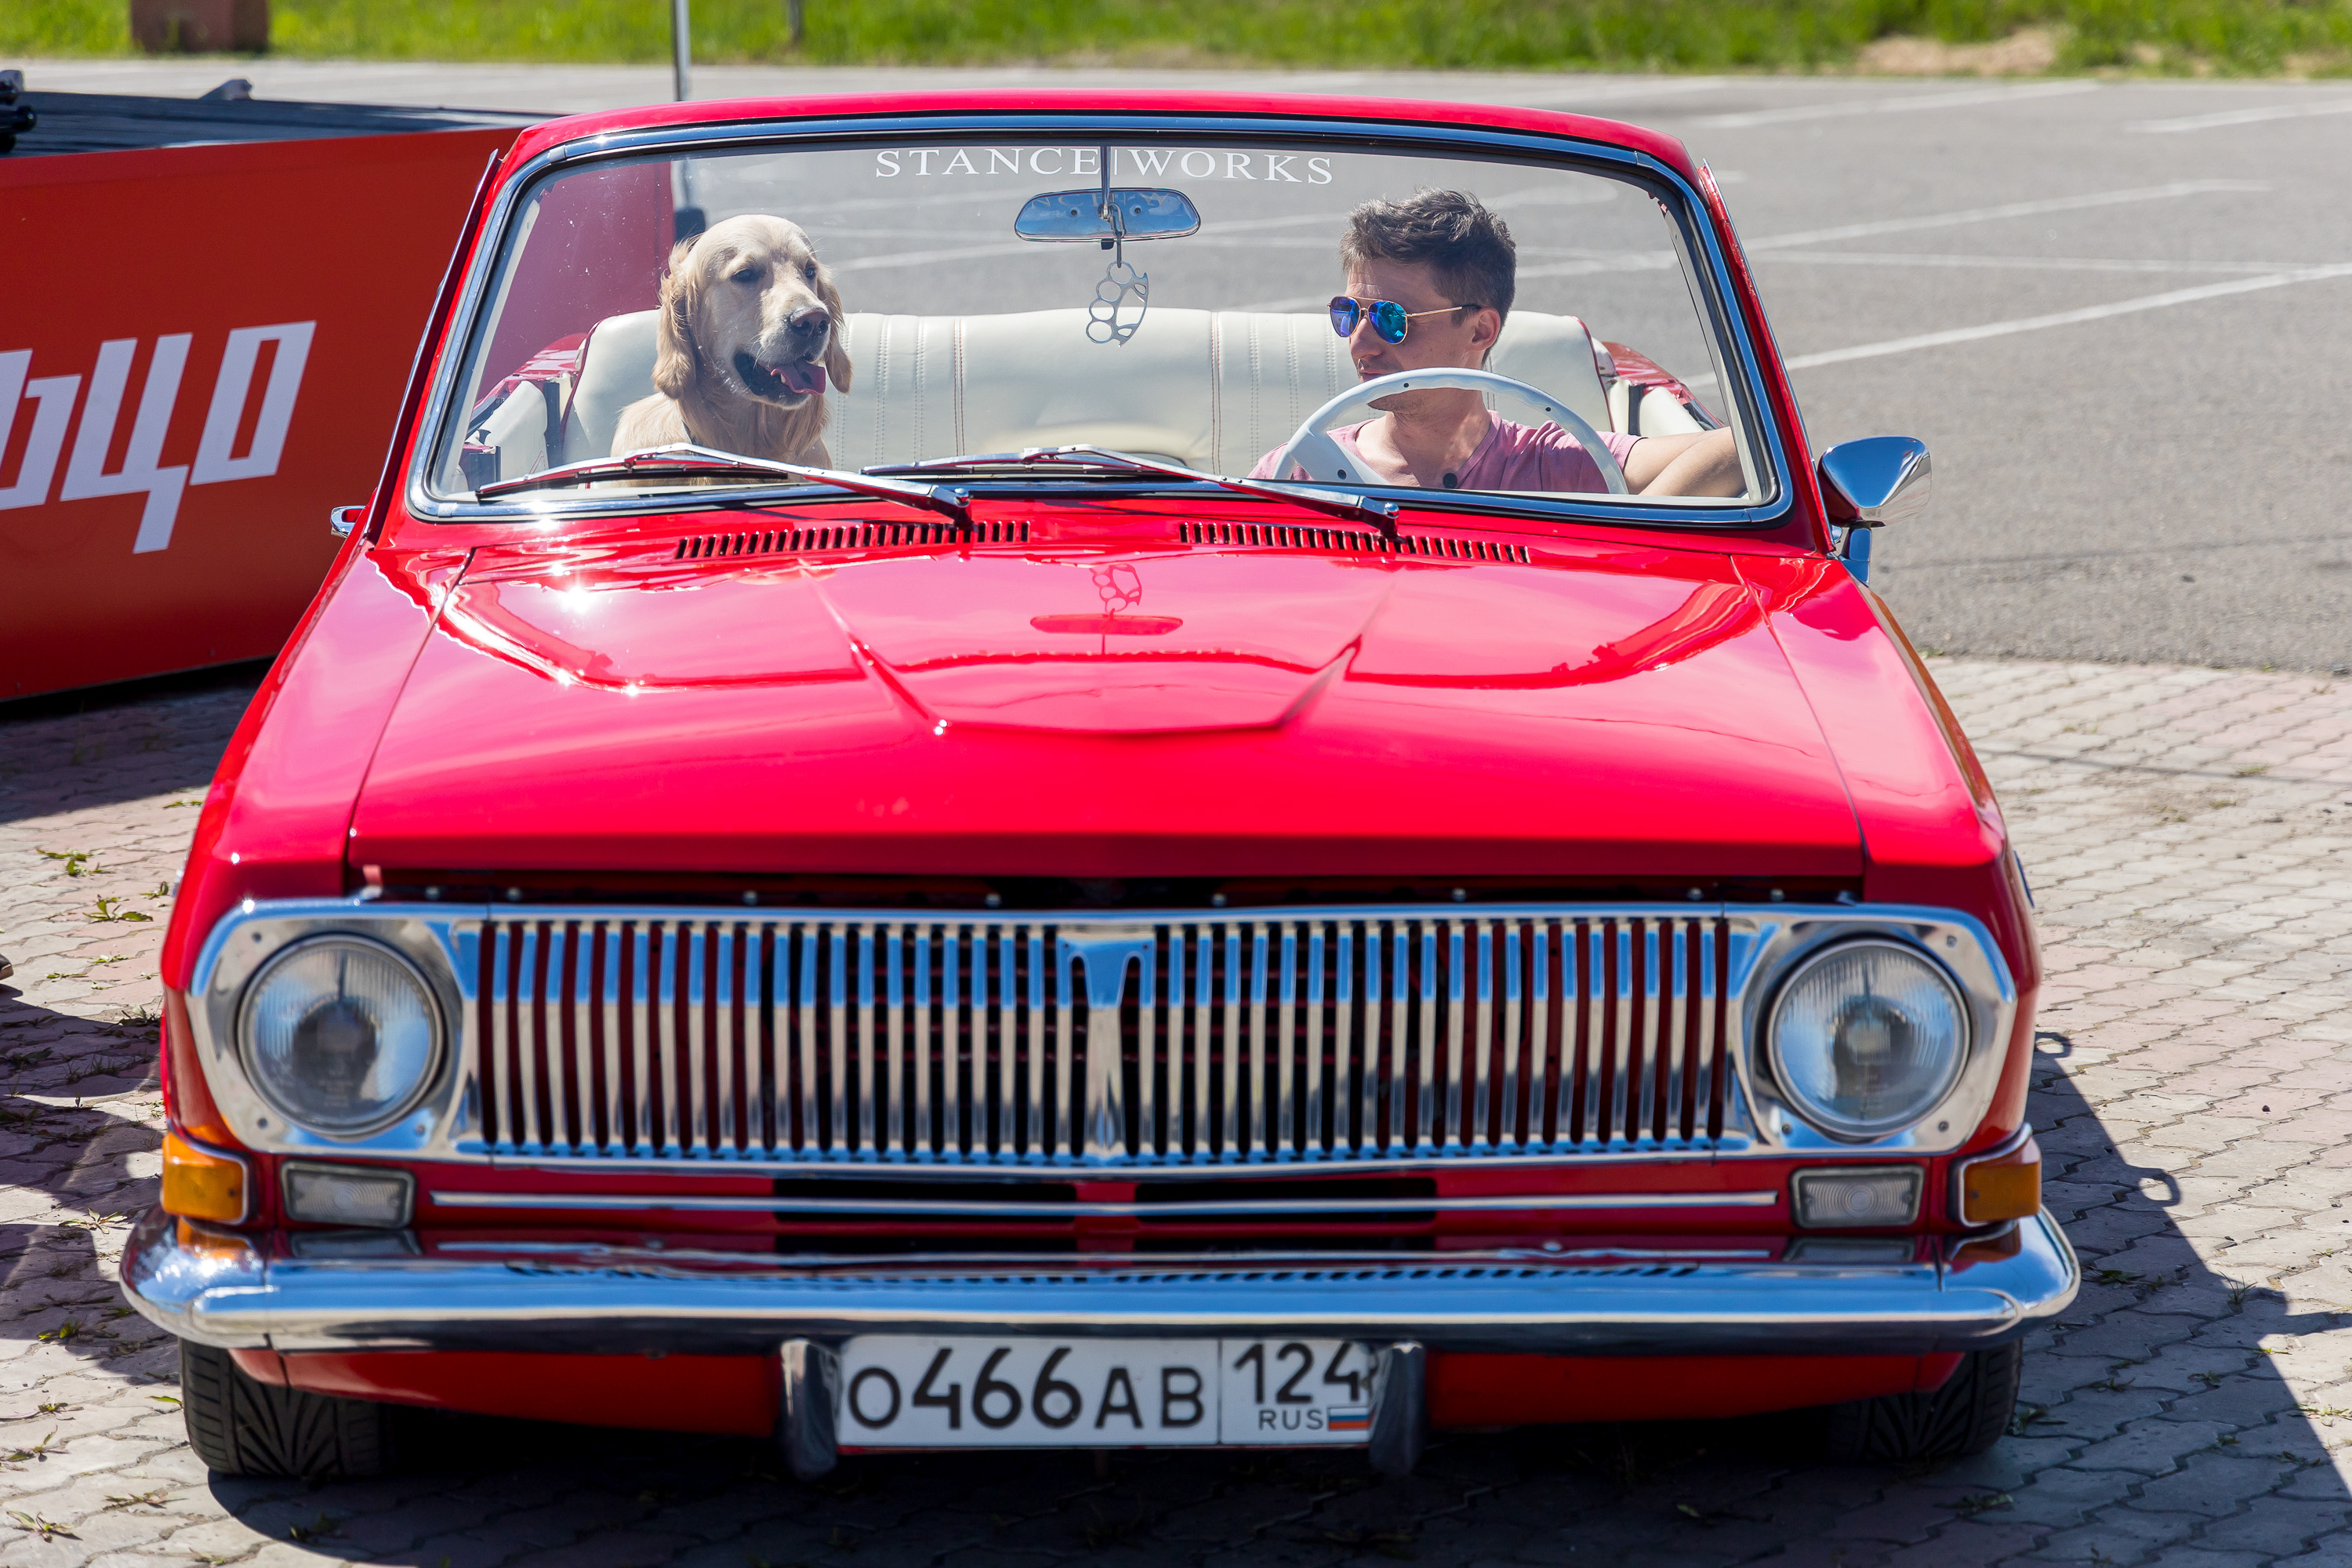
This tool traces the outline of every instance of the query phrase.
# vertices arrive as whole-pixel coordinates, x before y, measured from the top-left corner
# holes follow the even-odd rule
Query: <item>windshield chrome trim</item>
[[[434,494],[430,478],[467,350],[476,336],[494,271],[521,196],[551,170],[597,160],[660,152],[728,151],[858,139],[926,140],[965,130],[1013,134],[1183,132],[1218,142],[1266,134],[1378,141],[1390,150],[1521,154],[1555,164],[1565,156],[1613,166],[1672,188],[1683,200],[1675,220],[1705,257],[1707,307],[1736,353],[1739,384],[1723,388],[1726,400],[1737,400],[1774,485],[1767,500],[1724,508],[1521,500],[1495,503],[1448,491],[1441,503],[1419,488],[1353,487],[1383,500],[1528,521],[1755,532],[1788,521],[1797,503],[1786,433],[1772,415],[1755,342],[1734,301],[1731,269],[1696,184],[1644,152],[1562,133],[1503,130],[1436,121],[1379,121],[1308,113],[1214,118],[1197,115],[1022,110],[957,111],[931,115],[847,116],[658,127],[596,134],[546,149],[507,175],[479,231],[455,310],[437,345],[433,378],[421,408],[404,479],[404,505],[411,516],[433,523],[546,522],[690,510],[683,503],[631,496],[529,505],[484,503]],[[741,500],[748,491],[729,490],[728,500]]]
[[[570,496],[516,506],[456,504],[436,521],[552,523],[581,520],[670,516],[787,507],[894,504],[819,485],[777,485],[748,480],[739,485],[653,486],[619,495]],[[1563,503],[1503,494],[1484,495],[1377,486],[1356,486],[1354,491],[1398,503],[1401,521],[1418,512],[1544,525],[1675,526],[1748,531],[1781,521],[1780,510],[1754,507],[1707,509],[1634,499],[1604,517],[1560,510]],[[1102,500],[1199,500],[1285,510],[1285,502],[1200,481],[1122,476],[971,479],[958,485],[978,501],[1034,500],[1090,503]]]

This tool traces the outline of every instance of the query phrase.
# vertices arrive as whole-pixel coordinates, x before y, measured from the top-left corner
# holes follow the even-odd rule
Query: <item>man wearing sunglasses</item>
[[[1333,329],[1344,337],[1361,380],[1438,366],[1482,369],[1502,330],[1515,295],[1516,251],[1507,226],[1471,195],[1426,189],[1401,202],[1370,202],[1352,212],[1340,248],[1347,290],[1331,301]],[[1607,489],[1598,466],[1576,438],[1553,422],[1529,427],[1490,415],[1477,391],[1440,389],[1397,394],[1373,401],[1381,416],[1331,434],[1370,478],[1400,486],[1489,490],[1600,493]],[[1745,482],[1729,431],[1642,437],[1602,432],[1633,493],[1665,496],[1734,496]],[[1267,453],[1249,477],[1272,479],[1274,453]]]

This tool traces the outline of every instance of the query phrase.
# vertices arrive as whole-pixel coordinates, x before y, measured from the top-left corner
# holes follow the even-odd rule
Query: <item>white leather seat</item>
[[[853,365],[852,392],[831,394],[826,444],[835,466],[847,468],[1040,446],[1094,444],[1238,475],[1284,442],[1306,416],[1356,380],[1342,341],[1324,315],[1155,309],[1127,344],[1096,343],[1086,337],[1087,312],[1075,309],[964,317],[850,314],[844,337]],[[608,317],[589,334],[563,426],[564,461],[608,454],[621,409],[651,393],[655,311]],[[1583,323],[1575,317],[1518,311],[1509,319],[1488,368],[1551,393],[1601,428],[1611,428],[1612,403]]]
[[[468,430],[468,441],[496,452],[495,471],[481,474],[482,482],[527,477],[563,460],[546,449],[555,405],[542,384],[528,382],[517,387]]]
[[[611,455],[613,435],[623,409],[653,393],[651,379],[656,354],[656,310],[649,310],[605,318],[593,329],[582,348],[573,393],[562,424],[563,461],[577,461]]]
[[[1612,430],[1612,399],[1597,362],[1594,341],[1580,317],[1517,310],[1508,319],[1485,368],[1535,386],[1559,399],[1600,430]],[[1522,422],[1533,417],[1529,411],[1489,396],[1488,405]]]

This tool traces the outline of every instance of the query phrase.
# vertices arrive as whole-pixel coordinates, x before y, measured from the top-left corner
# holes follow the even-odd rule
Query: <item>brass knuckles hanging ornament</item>
[[[1097,151],[1101,184],[1097,214],[1111,229],[1111,237],[1105,247],[1113,250],[1113,259],[1096,289],[1087,335],[1094,342],[1124,344],[1134,336],[1149,310],[1149,275],[1124,262],[1125,221],[1111,187],[1112,148],[1107,144]],[[1132,318],[1122,319],[1121,310],[1132,301]]]
[[[1090,321],[1086,333],[1092,342],[1125,343],[1134,336],[1149,309],[1149,275],[1124,262],[1122,256],[1114,259],[1108,267],[1089,307]],[[1121,314],[1131,303],[1132,316]]]

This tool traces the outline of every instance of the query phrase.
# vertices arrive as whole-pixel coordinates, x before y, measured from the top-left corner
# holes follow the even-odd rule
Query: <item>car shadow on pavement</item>
[[[47,1343],[81,1358],[106,1363],[163,1342],[156,1331],[126,1311],[113,1280],[112,1260],[132,1219],[157,1200],[162,1132],[151,1121],[160,1103],[156,1077],[157,1031],[152,1016],[142,1012],[106,1021],[60,1013],[27,1003],[14,986],[0,985],[0,1186],[11,1205],[0,1230],[0,1342]]]
[[[268,667],[258,661],[79,692],[0,703],[0,824],[184,790],[202,794]]]
[[[854,1458],[819,1484],[794,1483],[766,1443],[417,1415],[405,1427],[409,1468],[387,1479],[312,1485],[215,1478],[212,1496],[254,1531],[328,1553],[424,1568],[479,1562],[748,1563],[994,1563],[1006,1553],[1137,1562],[1609,1561],[1615,1567],[1777,1562],[1833,1568],[2036,1561],[2242,1563],[2286,1560],[2345,1523],[2350,1497],[2274,1354],[2336,1314],[2297,1310],[2264,1282],[2227,1278],[2205,1266],[2172,1218],[2180,1190],[2167,1173],[2126,1164],[2065,1071],[2063,1038],[2044,1036],[2031,1107],[2045,1152],[2048,1199],[2083,1253],[2087,1282],[2077,1303],[2031,1338],[2022,1397],[2005,1437],[1987,1455],[1935,1465],[1834,1465],[1819,1458],[1817,1416],[1440,1434],[1410,1480],[1382,1480],[1349,1452],[929,1455]]]

